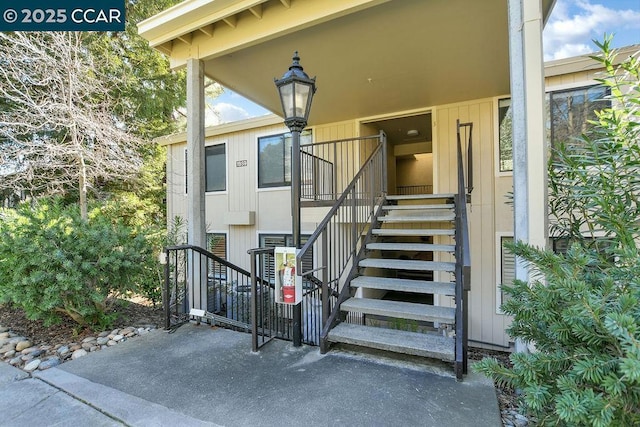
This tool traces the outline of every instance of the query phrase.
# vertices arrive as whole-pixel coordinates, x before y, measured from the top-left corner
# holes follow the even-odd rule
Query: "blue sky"
[[[614,33],[613,46],[618,47],[640,44],[640,0],[557,0],[553,11],[544,31],[544,57],[546,61],[590,53],[598,50],[591,40],[603,40],[604,34]],[[223,94],[214,100],[211,104],[221,123],[235,121],[267,114],[267,110],[226,89]]]
[[[597,48],[592,41],[594,39],[602,41],[605,33],[614,33],[613,47],[621,47],[640,43],[640,0],[557,0],[543,35],[545,60],[559,59],[594,52]]]

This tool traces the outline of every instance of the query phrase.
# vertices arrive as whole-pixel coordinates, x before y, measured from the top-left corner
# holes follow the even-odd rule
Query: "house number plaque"
[[[246,160],[239,160],[237,161],[236,162],[236,167],[246,167],[248,165],[248,161]]]

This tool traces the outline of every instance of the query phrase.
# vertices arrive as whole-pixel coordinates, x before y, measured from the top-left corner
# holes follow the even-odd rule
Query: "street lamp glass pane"
[[[292,82],[279,87],[281,102],[282,100],[283,111],[286,118],[294,117],[295,110],[294,101],[294,83]]]
[[[295,113],[297,117],[307,118],[307,110],[306,112],[308,98],[310,93],[310,86],[305,84],[297,83],[295,87],[295,107],[296,109]]]

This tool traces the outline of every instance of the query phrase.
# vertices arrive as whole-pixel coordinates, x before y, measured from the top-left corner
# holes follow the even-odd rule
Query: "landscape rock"
[[[112,338],[113,341],[118,342],[123,340],[124,338],[124,336],[120,334],[116,335]]]
[[[57,354],[61,356],[65,356],[70,353],[70,350],[68,346],[64,346],[64,345],[60,347],[56,350]]]
[[[108,337],[104,336],[105,337],[101,337],[97,338],[96,343],[101,346],[106,344],[109,340]]]
[[[52,357],[41,362],[38,368],[40,370],[44,370],[57,366],[61,363],[60,359],[57,357]]]
[[[5,353],[11,351],[15,351],[15,345],[11,344],[8,344],[0,348],[0,353],[4,354]]]
[[[74,351],[71,357],[72,360],[74,360],[87,355],[88,354],[86,350],[82,349],[78,349]]]
[[[16,343],[16,345],[15,350],[19,352],[32,346],[32,344],[30,341],[26,340],[21,340]]]
[[[39,359],[34,359],[25,365],[23,369],[28,372],[32,372],[38,368],[41,363],[41,360]]]
[[[40,347],[34,346],[29,347],[21,350],[18,350],[16,345],[16,351],[20,351],[21,353],[26,355],[27,354],[33,353],[41,349],[38,348]]]

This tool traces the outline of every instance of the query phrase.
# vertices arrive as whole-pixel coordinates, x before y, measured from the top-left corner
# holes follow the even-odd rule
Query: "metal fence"
[[[198,320],[205,319],[213,324],[236,330],[254,333],[254,344],[257,348],[273,338],[292,340],[293,334],[293,309],[291,305],[276,304],[274,296],[275,269],[273,259],[273,248],[251,250],[252,272],[247,271],[199,247],[190,245],[183,245],[165,248],[166,261],[165,270],[164,304],[166,320],[164,326],[168,329],[191,320],[191,309],[204,310],[204,316],[198,316]],[[320,284],[312,278],[307,278],[303,280],[302,325],[302,342],[311,345],[318,345],[321,328],[321,307]]]

